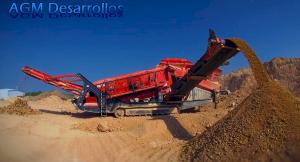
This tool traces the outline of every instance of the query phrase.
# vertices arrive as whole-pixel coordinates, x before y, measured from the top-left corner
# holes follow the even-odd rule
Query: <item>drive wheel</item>
[[[117,109],[114,113],[114,116],[117,118],[124,117],[125,115],[125,110],[123,109],[119,109],[121,108]]]

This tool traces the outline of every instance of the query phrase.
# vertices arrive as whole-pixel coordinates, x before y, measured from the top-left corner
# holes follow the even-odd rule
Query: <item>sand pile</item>
[[[0,113],[4,113],[20,115],[26,115],[39,114],[40,112],[36,110],[34,110],[28,105],[27,101],[23,100],[19,98],[17,99],[12,103],[6,106],[0,108]]]
[[[245,54],[250,64],[258,84],[258,88],[230,113],[226,117],[202,134],[197,136],[183,147],[181,158],[182,161],[300,161],[300,103],[286,88],[282,87],[274,81],[270,81],[265,69],[249,46],[239,39],[232,39]]]
[[[76,110],[76,108],[72,104],[70,100],[65,100],[55,95],[51,95],[43,98],[39,100],[29,100],[28,103],[33,109],[49,110],[56,111],[71,111],[71,112]]]
[[[64,94],[61,92],[57,90],[55,90],[53,91],[43,92],[40,94],[36,96],[29,96],[25,97],[28,99],[26,100],[32,101],[36,101],[52,96],[56,96],[64,100],[72,99],[73,96],[72,95]]]

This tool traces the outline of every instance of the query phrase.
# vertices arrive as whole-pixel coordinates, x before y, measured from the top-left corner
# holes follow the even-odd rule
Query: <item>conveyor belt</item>
[[[187,74],[183,77],[175,82],[172,86],[172,92],[170,96],[170,100],[173,101],[181,101],[185,99],[189,94],[189,92],[201,82],[201,81],[206,79],[215,70],[236,54],[237,54],[239,50],[235,44],[231,41],[228,39],[223,40],[225,41],[215,42],[215,40],[220,38],[213,36],[213,39],[211,35],[212,39],[206,52],[191,68]]]

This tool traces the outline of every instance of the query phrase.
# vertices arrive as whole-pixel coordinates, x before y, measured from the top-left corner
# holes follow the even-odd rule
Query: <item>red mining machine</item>
[[[57,76],[52,76],[32,68],[28,67],[22,68],[23,72],[30,76],[74,94],[74,98],[72,101],[80,110],[97,113],[104,115],[110,113],[116,116],[133,115],[160,114],[168,114],[178,110],[180,111],[197,107],[208,102],[214,102],[215,95],[220,91],[220,86],[218,83],[218,77],[222,74],[222,70],[218,68],[225,63],[239,51],[234,43],[227,39],[221,39],[215,35],[214,31],[210,30],[210,36],[208,40],[208,48],[204,55],[194,64],[190,61],[185,59],[179,59],[171,58],[163,59],[156,68],[110,78],[99,80],[92,83],[80,73]]]

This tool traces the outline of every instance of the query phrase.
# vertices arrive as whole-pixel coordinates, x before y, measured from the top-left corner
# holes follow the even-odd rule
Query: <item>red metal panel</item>
[[[161,88],[165,86],[170,86],[167,82],[168,79],[166,73],[167,68],[162,66],[149,70],[146,70],[134,73],[124,75],[110,78],[104,80],[100,80],[93,83],[98,86],[98,88],[104,92],[108,93],[112,99],[113,98],[123,96],[131,94],[136,94],[135,97],[138,97],[142,99],[143,99],[146,98],[141,96],[146,96],[148,97],[150,95],[144,95],[139,93],[139,92],[148,91],[152,89],[155,89],[153,90],[151,91],[157,91],[156,89]],[[153,95],[153,92],[151,92],[151,95]],[[137,96],[136,96],[137,94],[141,94]]]

